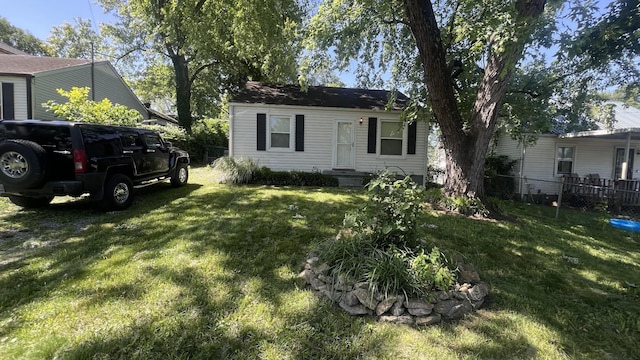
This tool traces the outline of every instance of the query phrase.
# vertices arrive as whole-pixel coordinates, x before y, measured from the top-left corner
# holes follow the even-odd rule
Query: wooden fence
[[[584,177],[568,176],[564,177],[563,188],[563,194],[570,194],[584,197],[592,201],[602,201],[607,200],[618,207],[625,206],[640,206],[640,180],[620,180],[602,179],[598,177],[590,176]]]

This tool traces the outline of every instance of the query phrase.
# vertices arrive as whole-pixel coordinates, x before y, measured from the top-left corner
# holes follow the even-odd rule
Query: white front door
[[[334,167],[341,169],[355,169],[355,138],[354,125],[353,121],[336,120],[335,130]]]

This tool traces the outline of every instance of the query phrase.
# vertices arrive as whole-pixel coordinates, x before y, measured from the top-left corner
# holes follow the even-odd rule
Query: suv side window
[[[145,146],[140,138],[138,133],[134,131],[121,131],[120,133],[121,137],[121,141],[124,149],[132,150],[133,149],[140,149]]]
[[[63,151],[71,151],[72,147],[70,128],[66,126],[58,126],[26,124],[14,124],[11,123],[4,125],[4,129],[6,138],[15,139],[24,139],[33,141],[44,147],[45,149]]]
[[[81,128],[85,145],[85,149],[89,157],[113,156],[122,154],[122,144],[118,132],[107,128],[88,126],[84,126]]]
[[[158,135],[154,133],[146,133],[142,136],[144,136],[144,140],[146,144],[149,149],[157,149],[161,147],[162,147],[162,141],[159,135]]]

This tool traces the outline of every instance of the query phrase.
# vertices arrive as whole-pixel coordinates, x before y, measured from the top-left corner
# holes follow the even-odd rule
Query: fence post
[[[555,218],[558,219],[559,215],[559,211],[561,206],[563,190],[564,190],[564,186],[565,176],[561,177],[560,188],[558,199],[557,203],[556,212]]]

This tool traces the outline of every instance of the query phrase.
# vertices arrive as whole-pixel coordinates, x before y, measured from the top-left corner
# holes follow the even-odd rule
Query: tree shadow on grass
[[[563,212],[564,219],[558,220],[537,212],[546,210],[534,209],[524,212],[516,207],[516,213],[522,217],[517,223],[502,223],[480,222],[448,215],[433,219],[440,226],[430,235],[434,241],[461,252],[469,262],[473,262],[492,289],[488,310],[504,313],[500,317],[487,319],[488,328],[503,329],[497,334],[487,333],[477,326],[470,327],[490,339],[485,346],[472,346],[466,350],[476,354],[485,354],[490,347],[504,345],[505,334],[524,334],[523,326],[534,327],[541,325],[541,329],[527,330],[528,333],[552,331],[558,338],[553,342],[566,355],[579,357],[640,358],[638,335],[640,330],[638,322],[630,319],[640,312],[638,289],[623,286],[625,281],[637,284],[639,265],[630,254],[640,251],[640,245],[619,234],[612,236],[612,229],[595,225],[601,220],[597,214]],[[512,347],[506,354],[526,358],[535,353],[523,338],[518,337],[507,345]],[[500,323],[512,313],[523,314],[521,321]]]
[[[100,313],[95,321],[105,323],[77,341],[69,338],[44,352],[45,357],[61,356],[71,358],[99,357],[140,358],[257,358],[266,356],[302,359],[354,357],[381,354],[382,340],[368,330],[365,319],[354,320],[301,288],[304,283],[295,277],[308,252],[319,241],[334,235],[346,208],[354,208],[360,202],[357,192],[333,203],[317,202],[310,188],[308,194],[251,187],[221,188],[210,194],[194,194],[195,187],[184,189],[173,198],[145,197],[130,210],[107,214],[89,211],[90,207],[82,202],[57,205],[43,212],[20,212],[4,219],[17,227],[32,227],[31,235],[44,239],[57,238],[49,247],[24,248],[20,259],[0,267],[0,273],[6,274],[0,282],[3,289],[19,283],[22,287],[11,289],[0,297],[0,317],[5,319],[32,304],[44,303],[49,295],[70,297],[79,310],[123,308],[122,315]],[[18,317],[0,331],[0,338],[9,337],[32,324]],[[111,281],[119,272],[135,273],[128,282]],[[304,219],[293,219],[294,213],[288,205],[295,205]],[[59,225],[51,229],[41,222],[42,216]],[[20,247],[19,242],[27,239],[14,239],[13,247]],[[163,304],[153,304],[154,297]],[[47,266],[36,265],[44,260]],[[159,295],[153,291],[168,291]]]

